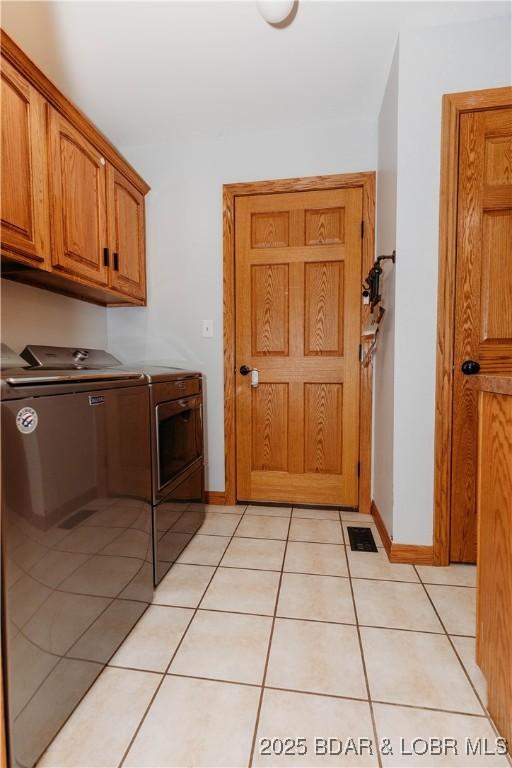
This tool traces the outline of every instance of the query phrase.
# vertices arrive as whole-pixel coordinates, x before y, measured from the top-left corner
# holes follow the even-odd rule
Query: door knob
[[[480,365],[478,362],[471,360],[467,360],[462,363],[461,370],[465,375],[473,375],[479,373],[480,369]]]
[[[242,365],[239,370],[241,375],[246,376],[250,373],[252,369],[248,366],[246,365]]]

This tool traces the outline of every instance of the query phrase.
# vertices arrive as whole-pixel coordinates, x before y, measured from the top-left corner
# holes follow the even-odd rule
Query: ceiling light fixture
[[[286,21],[294,9],[296,0],[257,0],[258,9],[262,17],[271,25],[276,26],[281,24]]]

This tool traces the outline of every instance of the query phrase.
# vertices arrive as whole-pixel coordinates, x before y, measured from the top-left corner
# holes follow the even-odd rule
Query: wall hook
[[[370,270],[363,286],[363,298],[368,298],[372,310],[381,301],[380,286],[380,277],[383,271],[381,264],[382,261],[391,260],[394,265],[396,262],[396,252],[394,249],[391,255],[382,255],[378,256],[374,264]]]

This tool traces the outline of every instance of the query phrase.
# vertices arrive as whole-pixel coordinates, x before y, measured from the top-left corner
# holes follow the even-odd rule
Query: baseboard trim
[[[382,540],[383,545],[389,558],[390,558],[390,555],[392,547],[392,542],[379,510],[374,500],[372,500],[371,505],[370,512],[373,518],[378,531],[380,536]]]
[[[392,563],[412,564],[421,565],[434,565],[434,561],[433,546],[425,545],[412,545],[393,543],[391,548],[391,552],[389,558]]]
[[[225,505],[225,492],[213,491],[206,491],[205,495],[206,497],[206,503],[212,505]]]
[[[434,554],[432,545],[411,545],[392,542],[379,510],[374,500],[372,500],[371,507],[371,513],[389,559],[391,563],[426,565],[434,565]]]

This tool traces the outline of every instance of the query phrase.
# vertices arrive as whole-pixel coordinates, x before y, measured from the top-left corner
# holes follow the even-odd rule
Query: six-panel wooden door
[[[470,386],[462,367],[470,361],[479,364],[482,372],[512,371],[512,108],[464,113],[460,120],[456,292],[454,363],[452,473],[450,556],[451,561],[476,562],[477,398],[476,390]]]
[[[362,240],[362,189],[346,189],[237,197],[235,211],[237,490],[238,499],[295,503],[358,506],[360,333]],[[242,365],[258,370],[259,385],[251,386],[251,377],[239,373]]]

